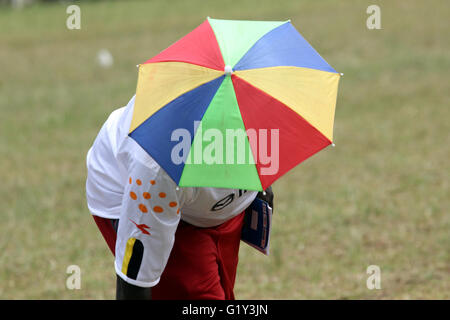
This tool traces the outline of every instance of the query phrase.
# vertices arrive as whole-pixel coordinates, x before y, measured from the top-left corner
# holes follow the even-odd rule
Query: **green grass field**
[[[207,17],[230,19],[279,20],[290,19],[305,37],[335,69],[345,74],[340,83],[335,124],[335,148],[329,148],[307,160],[274,184],[276,199],[271,254],[268,258],[242,243],[235,290],[237,299],[450,299],[450,242],[449,163],[450,149],[449,30],[450,3],[446,1],[224,1],[166,1],[81,2],[81,30],[67,30],[66,4],[35,5],[19,11],[0,5],[0,299],[113,299],[115,295],[115,276],[112,257],[87,210],[85,199],[85,155],[101,126],[111,111],[126,104],[135,91],[137,72],[136,66],[159,52],[201,23]],[[382,30],[368,30],[366,8],[374,2],[381,7]],[[72,264],[80,266],[82,273],[81,290],[68,290],[66,268]],[[381,290],[368,290],[366,267],[377,264],[381,270]],[[101,68],[96,61],[97,52],[105,47],[114,55],[114,66],[108,69]]]

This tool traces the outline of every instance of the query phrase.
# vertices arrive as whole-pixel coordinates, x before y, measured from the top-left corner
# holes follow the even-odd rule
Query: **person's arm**
[[[151,287],[148,288],[136,286],[128,283],[116,274],[117,279],[116,284],[116,300],[151,300]]]
[[[115,266],[117,277],[116,299],[151,299],[151,288],[157,284],[166,265],[174,242],[175,233],[180,219],[180,212],[182,190],[177,191],[175,184],[166,173],[158,167],[148,167],[135,160],[130,166],[128,179],[126,184],[117,234]]]

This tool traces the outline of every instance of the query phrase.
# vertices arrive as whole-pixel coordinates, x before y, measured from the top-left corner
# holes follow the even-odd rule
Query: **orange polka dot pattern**
[[[163,213],[164,209],[162,205],[160,204],[161,205],[156,205],[152,207],[153,211],[156,213]],[[139,210],[143,213],[148,213],[148,209],[147,206],[142,203],[141,202],[138,206]],[[142,197],[147,200],[151,199],[151,194],[148,192],[142,192]],[[132,191],[130,191],[130,198],[134,200],[135,200],[139,199],[136,193]],[[177,202],[173,201],[172,201],[168,203],[168,207],[174,208],[178,206]],[[159,192],[158,196],[163,199],[167,197],[167,194],[164,192]],[[143,181],[139,179],[135,179],[136,185],[141,186]],[[155,185],[157,181],[153,180],[149,180],[151,185]],[[133,184],[133,178],[129,176],[129,184]],[[180,212],[180,208],[178,208],[176,212],[178,215]]]

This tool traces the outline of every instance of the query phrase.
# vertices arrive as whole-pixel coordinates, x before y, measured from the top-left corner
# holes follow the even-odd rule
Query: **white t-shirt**
[[[150,287],[157,284],[164,269],[173,246],[175,233],[180,219],[199,227],[209,227],[216,226],[236,216],[248,207],[257,195],[256,191],[237,190],[233,189],[177,187],[175,183],[150,155],[146,152],[132,139],[128,135],[134,104],[134,96],[126,107],[115,110],[105,122],[87,155],[87,172],[86,191],[88,208],[93,215],[111,219],[120,219],[117,236],[115,266],[117,274],[127,282],[142,287]]]

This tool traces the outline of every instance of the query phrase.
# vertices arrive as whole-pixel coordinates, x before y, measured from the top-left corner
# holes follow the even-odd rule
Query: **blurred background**
[[[115,279],[113,258],[87,209],[85,198],[85,156],[103,122],[113,110],[125,105],[135,92],[138,64],[144,62],[202,23],[207,16],[225,19],[290,20],[332,67],[345,74],[340,83],[335,120],[335,148],[328,148],[301,164],[274,184],[275,202],[270,257],[265,256],[242,242],[235,291],[237,299],[450,299],[450,217],[449,213],[450,101],[449,79],[450,63],[449,23],[450,1],[305,0],[279,1],[248,0],[232,1],[177,0],[171,1],[2,1],[0,7],[0,299],[115,299]],[[70,290],[66,287],[67,269],[72,264],[81,268],[81,290]],[[366,284],[369,265],[379,266],[381,273],[381,289],[369,290]],[[365,11],[374,3],[381,9],[381,29],[368,29],[366,23],[370,15]],[[80,6],[80,29],[69,29],[67,7],[72,4]]]

